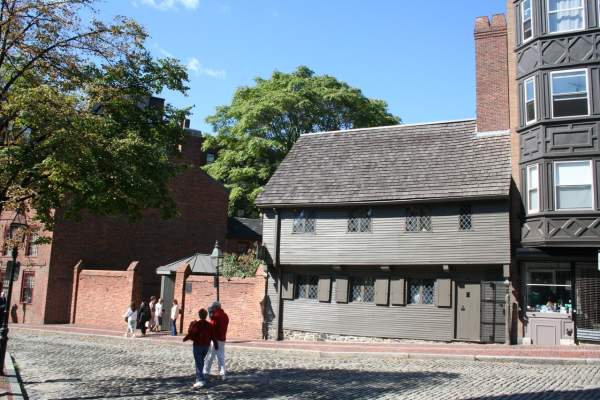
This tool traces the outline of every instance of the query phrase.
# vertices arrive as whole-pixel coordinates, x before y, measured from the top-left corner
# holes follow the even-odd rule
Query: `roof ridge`
[[[467,122],[474,122],[477,120],[474,118],[467,118],[465,119],[448,120],[438,121],[417,123],[407,124],[401,124],[382,126],[361,128],[357,128],[341,130],[337,130],[317,132],[309,132],[301,134],[301,137],[308,136],[312,136],[335,133],[352,133],[372,130],[393,129],[418,126],[437,125],[442,125],[454,123]]]

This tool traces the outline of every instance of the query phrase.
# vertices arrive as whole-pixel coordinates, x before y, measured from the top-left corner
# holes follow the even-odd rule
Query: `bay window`
[[[526,125],[536,121],[537,117],[536,96],[536,92],[535,77],[532,77],[524,81],[524,90],[525,112],[525,117]]]
[[[555,117],[584,116],[589,114],[588,87],[588,81],[587,70],[572,70],[568,71],[551,72],[552,116]]]
[[[582,29],[585,27],[585,0],[548,0],[547,6],[548,10],[548,33],[556,33],[565,32]]]
[[[539,212],[539,205],[540,201],[539,194],[539,168],[537,164],[527,166],[527,176],[526,178],[527,186],[526,190],[527,194],[527,208],[528,214]]]
[[[558,210],[592,209],[594,201],[593,188],[593,180],[592,161],[587,160],[585,161],[569,161],[555,162],[554,167],[554,181],[556,208]]]
[[[522,34],[523,42],[527,42],[529,40],[533,37],[533,31],[532,4],[532,0],[524,0],[522,4]]]

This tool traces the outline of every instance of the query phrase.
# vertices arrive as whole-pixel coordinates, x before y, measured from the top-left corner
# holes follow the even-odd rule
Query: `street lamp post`
[[[15,270],[17,270],[18,247],[21,242],[14,239],[13,233],[28,226],[20,212],[17,212],[11,224],[9,229],[12,247],[11,251],[12,261],[12,266],[10,269],[8,278],[9,279],[8,292],[6,298],[6,302],[2,316],[0,331],[0,375],[5,375],[4,367],[8,338],[8,323],[11,304],[14,276]]]
[[[221,249],[218,240],[215,242],[215,246],[211,255],[211,257],[216,267],[216,274],[214,284],[216,288],[216,300],[220,302],[220,287],[219,282],[220,268],[223,258],[223,253]]]

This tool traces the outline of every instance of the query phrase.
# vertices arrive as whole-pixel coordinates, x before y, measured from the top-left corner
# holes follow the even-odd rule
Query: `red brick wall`
[[[156,212],[148,211],[140,221],[132,223],[122,218],[86,216],[80,221],[66,220],[58,210],[54,235],[48,291],[49,295],[45,311],[45,323],[64,323],[69,321],[73,267],[80,259],[97,269],[114,269],[114,265],[122,265],[132,260],[140,260],[139,273],[143,282],[142,298],[147,299],[152,295],[160,295],[160,280],[155,272],[156,268],[197,252],[211,253],[216,239],[224,243],[227,226],[227,213],[228,193],[224,186],[211,178],[197,167],[205,159],[200,149],[201,138],[191,136],[181,151],[186,159],[196,165],[176,177],[171,184],[172,195],[177,203],[180,216],[170,220],[162,220]]]
[[[220,285],[220,300],[223,310],[228,314],[230,321],[227,334],[228,340],[242,339],[246,340],[263,338],[263,317],[262,306],[265,295],[266,285],[266,278],[260,269],[256,276],[252,278],[233,278],[229,280],[221,278]],[[190,275],[186,281],[189,289],[191,284],[191,292],[185,294],[185,305],[183,315],[184,332],[186,332],[190,322],[198,318],[198,312],[200,308],[208,308],[216,299],[216,290],[213,286],[214,278],[210,276],[200,276]]]
[[[479,132],[505,130],[510,128],[509,94],[508,65],[507,26],[504,15],[494,15],[491,22],[488,17],[479,17],[476,21],[475,31],[477,100],[477,128]]]
[[[78,275],[78,282],[74,281],[73,288],[77,287],[72,307],[75,311],[71,322],[78,325],[98,327],[110,329],[121,329],[125,331],[127,326],[122,316],[127,310],[132,300],[136,301],[136,307],[140,304],[139,290],[141,286],[141,282],[137,275],[136,263],[132,263],[127,271],[91,270],[81,270]]]

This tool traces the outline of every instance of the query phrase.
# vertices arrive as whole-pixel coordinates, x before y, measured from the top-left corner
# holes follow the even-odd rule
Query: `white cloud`
[[[188,60],[187,66],[188,70],[192,72],[197,76],[201,75],[219,79],[224,79],[226,75],[226,71],[224,70],[215,69],[204,67],[197,58],[193,57]]]
[[[144,4],[155,8],[161,10],[166,10],[175,8],[179,5],[187,9],[196,9],[199,5],[199,0],[140,0],[141,4]]]

